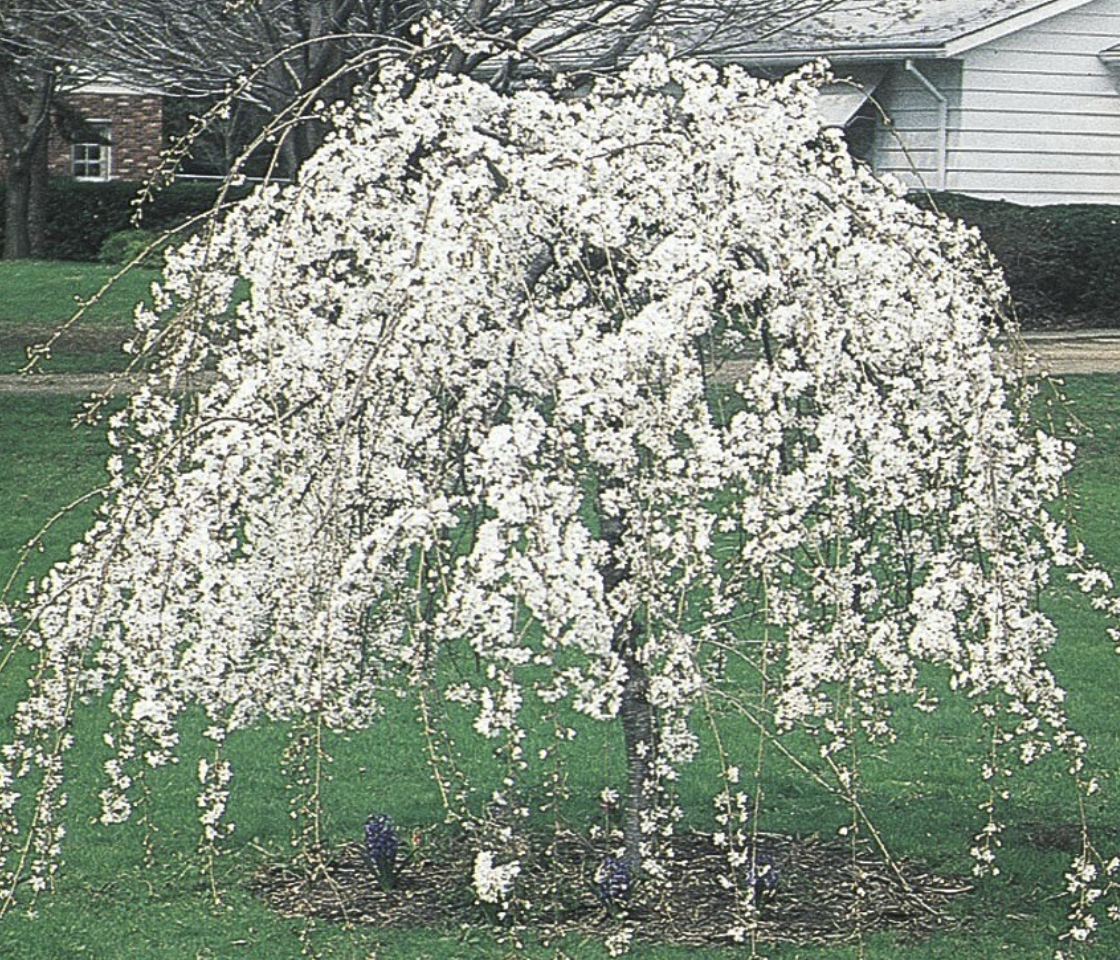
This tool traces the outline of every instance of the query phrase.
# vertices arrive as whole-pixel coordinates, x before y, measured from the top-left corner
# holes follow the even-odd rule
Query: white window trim
[[[112,179],[112,163],[113,159],[112,142],[112,121],[108,118],[91,118],[85,122],[92,127],[100,126],[107,129],[109,143],[96,143],[92,141],[76,142],[71,146],[71,174],[75,180],[87,182],[103,182]],[[76,171],[79,163],[89,164],[89,159],[78,160],[77,152],[79,148],[97,147],[101,152],[99,163],[101,173],[97,176],[79,175]]]

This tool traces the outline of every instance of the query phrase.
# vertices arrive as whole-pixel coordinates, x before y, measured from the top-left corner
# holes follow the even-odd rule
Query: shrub
[[[132,202],[137,192],[137,184],[118,181],[103,183],[84,183],[56,177],[49,182],[47,197],[47,230],[45,256],[50,259],[77,260],[95,260],[102,242],[110,233],[127,228],[133,211]]]
[[[1037,329],[1063,326],[1096,327],[1115,325],[1120,301],[1120,262],[1115,253],[1120,246],[1120,208],[1107,205],[1059,205],[1030,207],[1002,201],[981,200],[961,195],[941,194],[931,198],[939,210],[977,228],[1003,268],[1023,327]],[[930,199],[918,198],[919,205],[930,207]]]
[[[114,264],[128,264],[141,257],[139,264],[146,267],[162,267],[164,253],[170,242],[161,240],[161,231],[136,228],[114,232],[106,238],[99,251],[98,259],[104,262]]]
[[[215,182],[183,181],[174,183],[157,193],[151,202],[145,205],[140,223],[134,223],[135,203],[142,184],[127,181],[85,182],[60,177],[50,179],[47,196],[47,234],[44,255],[47,259],[92,261],[102,259],[102,247],[111,235],[140,228],[157,234],[208,210],[218,196]],[[248,192],[247,188],[231,192],[236,199]],[[0,182],[0,206],[4,200],[5,186]]]

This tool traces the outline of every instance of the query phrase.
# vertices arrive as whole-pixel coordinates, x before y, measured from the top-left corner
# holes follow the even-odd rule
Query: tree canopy
[[[32,874],[49,873],[71,713],[78,696],[105,695],[115,717],[103,819],[129,817],[135,779],[177,755],[179,714],[201,706],[214,741],[262,719],[308,721],[343,730],[377,724],[388,697],[414,697],[434,731],[447,710],[468,709],[482,745],[505,759],[497,782],[466,782],[449,774],[457,758],[433,748],[433,771],[455,818],[501,808],[512,832],[534,827],[521,797],[541,776],[525,727],[543,704],[570,719],[557,724],[556,755],[578,723],[617,723],[627,758],[624,823],[615,841],[625,870],[657,877],[680,812],[672,784],[705,743],[718,753],[711,791],[731,867],[753,858],[744,759],[700,733],[727,712],[747,717],[775,744],[802,730],[816,745],[800,763],[858,808],[858,745],[891,738],[900,706],[935,709],[926,684],[937,675],[992,728],[998,763],[1064,749],[1076,768],[1081,747],[1044,658],[1056,631],[1035,600],[1061,566],[1090,591],[1105,587],[1047,506],[1061,495],[1070,449],[1030,425],[1014,355],[1000,344],[1002,282],[973,231],[918,209],[852,159],[815,113],[815,72],[769,84],[739,71],[652,56],[586,90],[525,88],[507,96],[469,78],[388,70],[379,85],[334,116],[334,131],[291,186],[265,186],[173,256],[154,311],[140,311],[137,349],[157,359],[152,380],[112,422],[113,459],[105,504],[86,539],[42,581],[15,625],[42,660],[2,765],[3,810],[18,816],[17,781],[41,769],[33,837],[5,832],[10,887],[30,841]],[[203,831],[216,839],[234,772],[210,758],[200,766]],[[485,897],[503,896],[519,873],[480,849]],[[992,864],[995,805],[974,849],[980,871]]]

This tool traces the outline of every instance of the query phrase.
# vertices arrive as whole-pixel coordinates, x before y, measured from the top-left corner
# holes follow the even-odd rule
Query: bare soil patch
[[[0,394],[43,395],[86,397],[109,397],[127,395],[136,391],[147,382],[147,376],[142,374],[80,373],[47,373],[33,372],[28,374],[0,375]],[[197,374],[176,384],[170,388],[174,393],[202,389],[212,381],[212,374]]]
[[[75,352],[89,352],[116,351],[134,333],[131,325],[91,323],[76,323],[62,332],[56,342],[56,346]],[[54,332],[39,323],[6,323],[0,324],[0,349],[11,349],[24,350],[28,347],[49,340]]]
[[[681,945],[731,944],[745,937],[763,942],[816,943],[846,942],[875,931],[889,931],[906,938],[920,938],[955,923],[948,911],[951,901],[969,890],[968,883],[932,875],[910,861],[887,863],[865,846],[765,834],[757,839],[756,855],[770,858],[778,871],[776,889],[760,897],[752,915],[739,906],[749,868],[731,869],[726,853],[704,835],[692,834],[677,840],[669,888],[639,883],[626,899],[608,907],[598,897],[594,876],[605,852],[570,834],[523,858],[519,886],[533,891],[534,904],[513,902],[510,922],[526,927],[545,940],[572,933],[604,938],[628,930],[636,940]],[[359,844],[347,846],[302,869],[279,863],[259,871],[255,891],[271,908],[284,915],[389,928],[428,926],[449,929],[492,922],[470,891],[475,845],[466,838],[427,841],[404,868],[394,889],[383,891]]]

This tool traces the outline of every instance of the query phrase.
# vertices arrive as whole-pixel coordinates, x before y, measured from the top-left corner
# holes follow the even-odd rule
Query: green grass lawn
[[[113,829],[95,825],[100,765],[104,760],[96,705],[78,716],[65,865],[53,894],[40,900],[36,919],[16,914],[0,923],[0,957],[16,960],[162,960],[184,958],[291,960],[304,955],[303,924],[276,916],[249,892],[246,881],[263,857],[288,855],[288,802],[277,761],[288,731],[273,727],[238,735],[229,747],[238,785],[232,812],[237,829],[216,869],[223,902],[215,904],[195,851],[194,770],[180,768],[152,778],[153,819]],[[762,952],[776,960],[990,960],[1041,960],[1052,955],[1063,922],[1062,875],[1070,853],[1062,847],[1075,799],[1055,763],[1043,763],[1015,776],[1017,789],[1005,816],[1004,878],[981,885],[956,905],[963,925],[917,942],[876,934],[860,945],[838,948],[767,946]],[[973,727],[965,709],[950,704],[941,713],[905,721],[902,743],[867,759],[863,769],[869,807],[895,852],[952,875],[968,871],[970,838],[982,823]],[[0,397],[0,443],[5,452],[0,477],[0,568],[6,571],[43,520],[99,482],[105,445],[98,427],[70,427],[75,400],[4,395]],[[442,819],[437,794],[425,774],[418,737],[403,706],[370,732],[331,741],[334,780],[326,786],[329,837],[338,842],[359,838],[363,820],[372,810],[388,810],[402,826],[430,826]],[[1115,711],[1120,665],[1099,619],[1061,591],[1045,600],[1064,631],[1052,664],[1071,693],[1069,713],[1094,744],[1090,762],[1105,786],[1087,813],[1107,849],[1120,851],[1120,726]],[[1120,546],[1115,537],[1120,510],[1120,376],[1069,378],[1072,407],[1092,432],[1079,440],[1083,457],[1076,471],[1077,518],[1089,543],[1112,569],[1120,570]],[[311,942],[323,955],[343,960],[502,957],[510,951],[485,929],[393,931],[319,923]],[[829,834],[846,819],[847,811],[804,785],[795,773],[776,761],[766,766],[764,830]],[[589,740],[569,784],[589,815],[605,775],[618,776],[617,748]],[[54,527],[36,561],[40,568],[77,536],[91,514],[85,504]],[[632,955],[643,960],[712,960],[746,955],[746,951],[636,946]],[[529,945],[532,957],[600,958],[608,955],[599,943],[574,939],[550,946]],[[0,677],[0,700],[5,714],[20,691],[13,672]],[[1120,957],[1120,930],[1107,929],[1096,953],[1103,958]],[[687,802],[691,789],[687,773],[681,791]],[[198,730],[185,730],[187,741],[198,741]]]
[[[80,304],[94,298],[119,269],[115,266],[89,263],[17,261],[0,263],[0,374],[18,372],[27,361],[27,347],[44,341],[74,314]],[[120,347],[130,336],[134,305],[147,297],[158,271],[137,269],[127,273],[111,285],[75,326],[54,345],[51,361],[42,368],[47,372],[79,372],[123,369],[126,359]]]
[[[62,322],[71,315],[79,303],[92,297],[120,270],[119,266],[84,262],[10,261],[0,263],[0,323],[25,323],[49,326]],[[122,276],[100,302],[89,309],[88,321],[108,325],[130,324],[134,304],[147,296],[151,283],[159,276],[156,270],[135,269]]]

